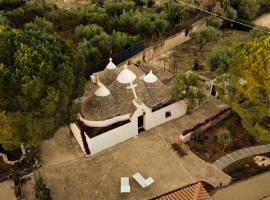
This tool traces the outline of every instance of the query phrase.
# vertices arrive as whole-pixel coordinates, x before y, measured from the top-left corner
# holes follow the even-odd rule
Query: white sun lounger
[[[121,183],[120,192],[123,193],[129,193],[130,192],[129,177],[121,177]]]
[[[146,179],[138,172],[136,173],[132,176],[141,187],[144,188],[150,186],[153,182],[154,184],[154,181],[152,177],[150,177]]]

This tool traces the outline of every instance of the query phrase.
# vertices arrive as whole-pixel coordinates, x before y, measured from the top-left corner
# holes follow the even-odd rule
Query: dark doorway
[[[211,94],[212,96],[216,96],[217,92],[216,87],[214,84],[211,91]]]
[[[140,134],[140,132],[144,131],[144,115],[142,115],[138,117],[138,131]]]

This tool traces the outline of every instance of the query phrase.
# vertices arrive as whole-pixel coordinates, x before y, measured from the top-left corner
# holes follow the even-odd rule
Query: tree
[[[270,141],[270,130],[266,122],[267,122],[270,116],[270,37],[263,37],[265,38],[260,38],[248,43],[240,48],[237,53],[233,58],[231,63],[230,70],[232,84],[237,93],[240,94],[240,98],[233,98],[231,104],[234,111],[238,113],[242,120],[244,127],[248,130],[250,134],[254,135],[259,140],[265,140]],[[239,100],[246,100],[242,103],[239,103]]]
[[[232,57],[234,54],[234,50],[231,48],[220,48],[222,49],[218,49],[209,55],[208,59],[208,63],[211,71],[217,71],[221,74],[229,71],[229,67],[230,61]]]
[[[230,146],[233,142],[233,140],[230,133],[227,129],[221,129],[223,130],[219,130],[216,134],[218,143],[222,145],[223,145],[222,152],[224,152],[226,148],[226,147]]]
[[[206,44],[212,41],[216,41],[221,36],[221,32],[215,28],[210,26],[208,26],[202,30],[198,32],[192,33],[191,36],[192,39],[195,39],[199,46],[199,51],[201,51]]]
[[[75,28],[75,34],[80,40],[84,39],[88,39],[86,40],[92,39],[95,35],[99,35],[102,31],[103,33],[103,29],[102,27],[95,24],[92,24],[88,25],[80,25]]]
[[[38,200],[51,200],[50,192],[45,183],[41,175],[39,173],[39,175],[34,177],[35,181],[35,198]]]
[[[165,5],[165,12],[167,16],[167,19],[172,26],[176,25],[176,24],[180,23],[180,21],[183,17],[184,11],[183,9],[179,4],[175,3],[170,3]]]
[[[212,16],[208,17],[206,19],[207,26],[211,26],[216,28],[220,28],[223,24],[223,20],[220,18]]]
[[[224,8],[222,4],[223,2],[224,6],[227,6],[226,2],[224,1],[221,2],[220,0],[200,0],[198,1],[197,1],[199,5],[200,6],[204,9],[209,10],[207,11],[213,12],[219,15],[223,15],[224,13]]]
[[[52,33],[54,28],[52,23],[50,22],[44,18],[42,18],[36,17],[34,21],[35,22],[30,22],[25,24],[24,26],[26,30],[39,30],[45,32]]]
[[[11,149],[22,144],[36,144],[41,140],[52,136],[56,129],[63,124],[69,122],[72,116],[73,99],[77,98],[81,94],[77,93],[83,88],[75,88],[79,85],[83,87],[81,79],[83,79],[83,61],[76,57],[76,53],[71,44],[59,36],[40,31],[33,30],[25,31],[0,26],[0,92],[0,112],[2,116],[1,121],[7,124],[8,131],[0,131],[0,144],[6,143]],[[5,136],[8,132],[8,138]]]
[[[241,17],[248,20],[252,20],[256,17],[258,13],[260,8],[260,4],[256,1],[258,0],[240,0],[239,5],[238,13],[240,17]]]

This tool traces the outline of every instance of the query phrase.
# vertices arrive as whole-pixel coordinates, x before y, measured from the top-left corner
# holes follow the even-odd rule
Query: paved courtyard
[[[85,199],[118,199],[148,199],[156,196],[198,181],[206,181],[215,186],[219,186],[221,182],[224,186],[230,182],[230,177],[214,166],[203,161],[191,153],[185,157],[181,158],[172,150],[171,145],[179,138],[179,134],[185,129],[190,127],[199,122],[225,108],[227,106],[215,99],[212,99],[192,114],[185,116],[162,125],[148,131],[142,132],[137,138],[133,138],[116,146],[88,158],[84,158],[73,137],[69,135],[68,129],[64,128],[58,132],[56,136],[50,140],[46,141],[41,147],[43,165],[40,171],[45,178],[48,186],[51,190],[53,199],[59,200],[63,199],[67,200],[72,199],[84,200]],[[156,182],[147,189],[141,189],[139,185],[130,177],[131,193],[126,195],[120,194],[120,176],[131,176],[138,171],[147,178],[151,176]],[[28,199],[33,199],[33,194],[31,194],[31,181],[25,188]]]
[[[270,172],[267,172],[262,174],[252,177],[247,180],[236,183],[224,188],[219,190],[211,196],[216,200],[269,200],[270,198]]]
[[[0,183],[0,200],[16,200],[16,197],[12,187],[13,187],[13,185],[11,181],[6,181],[2,183]]]

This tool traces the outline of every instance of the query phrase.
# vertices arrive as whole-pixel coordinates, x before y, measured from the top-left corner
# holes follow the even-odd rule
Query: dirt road
[[[264,14],[256,19],[255,22],[256,25],[264,26],[265,27],[270,28],[270,13],[265,13],[267,14]]]

